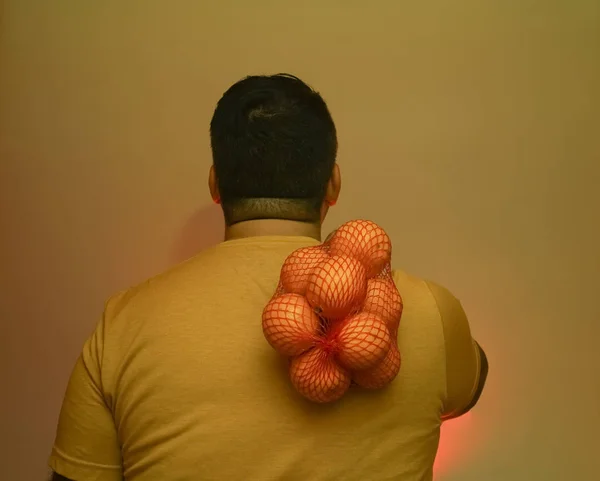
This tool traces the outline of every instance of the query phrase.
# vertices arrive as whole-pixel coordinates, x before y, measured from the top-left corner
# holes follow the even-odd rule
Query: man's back
[[[318,242],[306,237],[261,236],[225,241],[172,270],[109,300],[104,318],[86,345],[70,382],[50,465],[69,479],[128,480],[134,481],[167,480],[286,480],[431,480],[442,415],[458,415],[471,402],[479,373],[477,352],[473,347],[465,317],[457,301],[444,289],[396,271],[393,277],[405,303],[398,339],[403,363],[398,377],[387,389],[371,392],[354,388],[338,402],[326,406],[303,400],[291,387],[285,363],[270,347],[262,335],[261,312],[276,288],[282,262],[294,250]],[[460,359],[451,357],[460,352]]]

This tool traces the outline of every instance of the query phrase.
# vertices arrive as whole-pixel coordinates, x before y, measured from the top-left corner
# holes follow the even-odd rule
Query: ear
[[[323,203],[321,207],[321,222],[322,224],[327,214],[330,207],[336,204],[340,193],[341,187],[341,176],[339,167],[337,163],[334,166],[330,179],[327,185],[325,197]]]
[[[328,183],[325,198],[325,202],[329,205],[327,206],[332,206],[336,204],[339,197],[340,192],[341,188],[341,176],[339,167],[336,162],[333,169],[332,174]]]
[[[220,195],[218,185],[218,181],[214,167],[211,165],[209,172],[208,184],[211,197],[216,204],[220,204],[221,200],[220,199]]]

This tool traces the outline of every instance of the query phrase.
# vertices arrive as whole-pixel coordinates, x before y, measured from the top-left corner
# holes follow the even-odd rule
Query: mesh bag
[[[393,281],[391,270],[391,241],[383,229],[371,221],[357,220],[345,223],[330,235],[322,245],[300,249],[292,253],[283,264],[277,290],[263,311],[262,326],[265,338],[276,351],[289,359],[289,373],[292,384],[299,393],[311,401],[322,403],[332,402],[341,398],[352,384],[368,389],[380,389],[392,382],[400,370],[400,355],[397,343],[398,329],[403,307],[402,299]]]

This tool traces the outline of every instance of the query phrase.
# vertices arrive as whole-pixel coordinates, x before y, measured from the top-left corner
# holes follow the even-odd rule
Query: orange
[[[371,278],[380,274],[383,270],[391,261],[392,247],[391,240],[384,230],[372,221],[362,220],[356,220],[345,223],[334,232],[328,242],[329,253],[333,256],[342,255],[350,255],[363,263],[367,271],[367,277]]]
[[[372,314],[363,312],[348,319],[343,325],[337,337],[338,357],[339,362],[345,367],[352,371],[372,368],[382,361],[390,348],[391,340],[390,333],[384,321]]]
[[[295,356],[304,352],[313,346],[318,338],[318,333],[320,326],[320,321],[305,298],[297,294],[284,294],[272,299],[263,310],[262,321],[263,333],[270,345],[279,353],[286,356]]]
[[[402,299],[399,292],[391,278],[375,278],[368,280],[366,297],[363,306],[363,311],[374,314],[381,318],[387,325],[392,334],[397,330],[403,308]]]
[[[365,269],[359,261],[349,256],[333,256],[318,265],[308,282],[306,297],[317,313],[327,319],[332,320],[342,319],[352,312],[359,310],[366,296],[367,282]]]
[[[399,372],[401,363],[400,353],[395,342],[392,342],[387,354],[381,362],[372,368],[366,370],[354,372],[353,379],[360,387],[370,389],[379,389],[384,387],[393,381]]]
[[[280,275],[281,286],[285,292],[304,295],[310,278],[318,264],[329,258],[327,252],[320,246],[313,246],[299,249],[290,254],[283,264]]]
[[[345,394],[349,387],[351,382],[351,378],[348,372],[337,365],[333,358],[332,354],[324,350],[321,347],[317,346],[309,351],[299,356],[292,359],[290,367],[290,376],[292,383],[297,391],[306,398],[312,401],[320,403],[326,403],[335,401],[339,399]]]

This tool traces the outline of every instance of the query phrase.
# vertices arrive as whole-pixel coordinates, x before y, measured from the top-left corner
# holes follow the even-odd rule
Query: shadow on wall
[[[170,258],[173,263],[179,263],[197,254],[202,250],[215,245],[223,240],[225,225],[221,208],[217,205],[211,204],[211,205],[200,208],[191,216],[185,224],[173,248]]]

